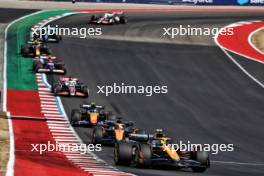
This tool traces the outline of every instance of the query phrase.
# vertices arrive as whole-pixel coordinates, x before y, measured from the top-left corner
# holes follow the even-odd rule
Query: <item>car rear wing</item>
[[[89,108],[93,105],[89,104],[81,104],[80,107],[83,108]],[[94,106],[98,109],[104,109],[106,107],[99,105]]]
[[[31,41],[27,41],[27,44],[34,44],[34,41],[32,39]],[[38,40],[39,43],[43,43],[43,42]]]
[[[133,133],[129,134],[129,139],[134,141],[141,142],[146,142],[150,139],[150,135],[148,134],[138,134]]]

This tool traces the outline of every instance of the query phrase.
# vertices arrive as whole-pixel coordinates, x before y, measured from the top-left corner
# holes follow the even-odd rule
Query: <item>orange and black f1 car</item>
[[[130,121],[120,119],[114,120],[107,120],[99,122],[94,128],[93,130],[92,139],[92,143],[110,144],[114,144],[114,143],[126,140],[126,139],[130,133],[133,133],[136,129],[133,127],[134,123]]]
[[[188,151],[177,151],[174,147],[171,139],[160,134],[162,133],[152,135],[146,134],[136,134],[132,133],[129,137],[130,140],[116,143],[114,153],[114,160],[117,165],[134,166],[146,167],[155,166],[167,166],[179,168],[191,168],[195,172],[203,172],[210,167],[210,163],[209,156],[207,152],[198,150]]]

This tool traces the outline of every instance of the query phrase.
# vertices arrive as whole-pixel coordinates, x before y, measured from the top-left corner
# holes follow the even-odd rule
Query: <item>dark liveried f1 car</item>
[[[54,30],[49,30],[49,28],[46,27],[42,28],[41,28],[35,31],[37,32],[33,33],[33,40],[38,40],[44,42],[56,42],[58,43],[62,38],[61,36],[56,34]]]
[[[28,43],[21,46],[21,50],[20,51],[22,56],[25,57],[34,57],[39,56],[44,54],[48,55],[51,54],[50,50],[47,46],[47,45],[41,42],[36,40],[36,41],[31,42],[30,40]]]
[[[38,73],[53,73],[62,74],[66,74],[66,70],[65,65],[62,61],[57,60],[56,57],[43,55],[44,56],[39,56],[34,59],[33,62],[33,70]]]
[[[90,22],[92,24],[103,24],[107,25],[120,24],[125,24],[127,23],[127,19],[124,14],[123,12],[115,12],[111,13],[106,13],[103,15],[96,16],[94,15],[91,17]]]
[[[88,88],[85,84],[80,82],[77,78],[67,77],[60,77],[57,83],[55,83],[52,87],[52,91],[57,97],[57,95],[66,96],[73,96],[84,97],[88,97],[89,93],[89,89]]]
[[[130,133],[132,133],[138,129],[136,129],[133,127],[134,123],[130,121],[124,120],[123,120],[120,118],[119,118],[115,120],[108,120],[102,121],[97,124],[98,125],[94,127],[92,137],[92,143],[111,144],[115,144],[113,143],[121,141],[126,140],[126,139]]]
[[[94,105],[96,104],[92,103],[90,104],[82,104],[80,107],[80,109],[73,109],[71,114],[71,118],[70,121],[72,125],[96,125],[98,122],[103,121],[109,119],[109,117],[111,114],[112,113],[104,110],[105,109],[104,106]]]
[[[173,146],[172,140],[169,138],[164,136],[162,132],[158,131],[155,135],[143,134],[131,134],[128,141],[120,142],[115,144],[114,156],[114,160],[117,165],[136,166],[144,167],[155,166],[169,166],[179,168],[191,168],[195,172],[203,172],[210,167],[210,163],[209,156],[207,152],[197,150],[191,151],[176,151]]]

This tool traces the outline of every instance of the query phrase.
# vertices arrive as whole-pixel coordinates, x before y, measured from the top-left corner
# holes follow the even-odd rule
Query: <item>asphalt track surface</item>
[[[68,37],[64,37],[60,44],[50,44],[54,54],[65,62],[68,70],[68,75],[76,76],[89,85],[91,93],[90,100],[107,106],[107,109],[119,114],[123,114],[125,118],[136,122],[136,126],[152,132],[157,128],[164,128],[168,135],[178,140],[189,141],[193,143],[225,144],[232,143],[235,147],[235,152],[221,152],[217,155],[211,155],[211,161],[237,162],[232,164],[211,162],[211,168],[202,175],[233,175],[263,175],[264,171],[263,166],[253,163],[264,163],[264,156],[263,152],[264,144],[262,137],[264,133],[263,106],[264,100],[263,89],[256,84],[237,68],[217,46],[208,46],[135,42],[98,39],[83,39]],[[175,25],[183,23],[195,24],[200,23],[208,25],[215,24],[220,26],[244,19],[262,19],[264,14],[242,14],[226,13],[218,14],[173,12],[175,13],[158,13],[154,14],[142,13],[129,13],[129,24],[121,26],[107,26],[103,27],[107,34],[119,35],[123,36],[134,30],[151,31],[160,24]],[[108,97],[102,94],[97,94],[97,85],[111,85],[115,82],[120,84],[123,82],[127,85],[168,85],[168,94],[155,95],[148,97],[141,95],[112,95]],[[119,167],[119,169],[139,175],[200,175],[187,170],[179,170],[159,168],[143,169]],[[90,14],[81,14],[65,18],[55,22],[61,26],[86,27]],[[72,108],[78,108],[79,104],[88,100],[77,98],[61,98],[68,117]],[[95,153],[109,163],[113,165],[113,147],[104,147],[102,152]],[[85,143],[90,143],[91,129],[83,127],[74,128]],[[49,81],[56,80],[57,76],[49,76]]]
[[[26,15],[34,12],[38,10],[26,9],[12,9],[4,8],[0,8],[1,15],[0,16],[0,23],[8,23],[22,16],[25,16]]]
[[[225,161],[220,163],[214,162],[204,175],[264,175],[263,165],[255,165],[254,163],[264,163],[264,156],[263,151],[264,143],[261,137],[264,133],[263,106],[264,100],[263,89],[256,84],[237,68],[218,47],[193,45],[147,43],[141,42],[108,40],[100,39],[82,39],[65,37],[60,44],[52,44],[51,47],[55,55],[64,60],[68,69],[68,74],[79,78],[89,85],[91,92],[90,100],[107,106],[109,110],[119,114],[123,114],[125,118],[136,122],[136,126],[152,132],[157,128],[163,128],[171,136],[177,140],[190,141],[194,143],[224,144],[233,143],[236,151],[230,152],[221,152],[217,155],[211,155],[211,161]],[[138,34],[155,35],[155,29],[165,25],[194,24],[222,26],[236,21],[252,19],[260,19],[264,14],[259,14],[217,13],[212,14],[204,13],[171,13],[128,13],[129,21],[128,25],[112,26],[103,26],[104,35],[125,36],[134,31]],[[119,84],[123,82],[127,85],[168,85],[168,94],[155,95],[148,97],[141,95],[112,95],[107,97],[103,94],[97,94],[97,85],[111,85],[115,82]],[[187,170],[159,169],[161,168],[143,169],[117,167],[122,170],[141,175],[200,175]],[[55,22],[58,26],[79,27],[86,27],[90,14],[81,14],[65,18]],[[62,101],[68,115],[73,108],[77,108],[85,100],[76,98],[63,98]],[[113,165],[113,149],[109,147],[104,147],[102,152],[96,153],[109,163]],[[86,143],[90,143],[91,129],[77,126],[75,130]],[[262,65],[251,63],[251,69],[258,68],[260,75]],[[50,81],[57,77],[49,77]],[[231,164],[225,162],[237,162]],[[252,61],[243,61],[243,63]]]

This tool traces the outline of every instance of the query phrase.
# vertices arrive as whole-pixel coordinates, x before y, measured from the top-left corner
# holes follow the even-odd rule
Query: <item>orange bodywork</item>
[[[164,151],[173,159],[177,161],[181,160],[180,159],[180,158],[177,152],[174,148],[175,147],[169,146],[163,146],[165,145],[161,146],[163,150]]]
[[[116,129],[115,132],[116,141],[117,139],[118,141],[123,139],[124,137],[124,130],[122,129]]]
[[[40,56],[40,49],[38,47],[36,50],[36,56]]]
[[[98,115],[100,114],[96,113],[92,113],[88,114],[90,115],[90,123],[95,124],[98,122]]]

